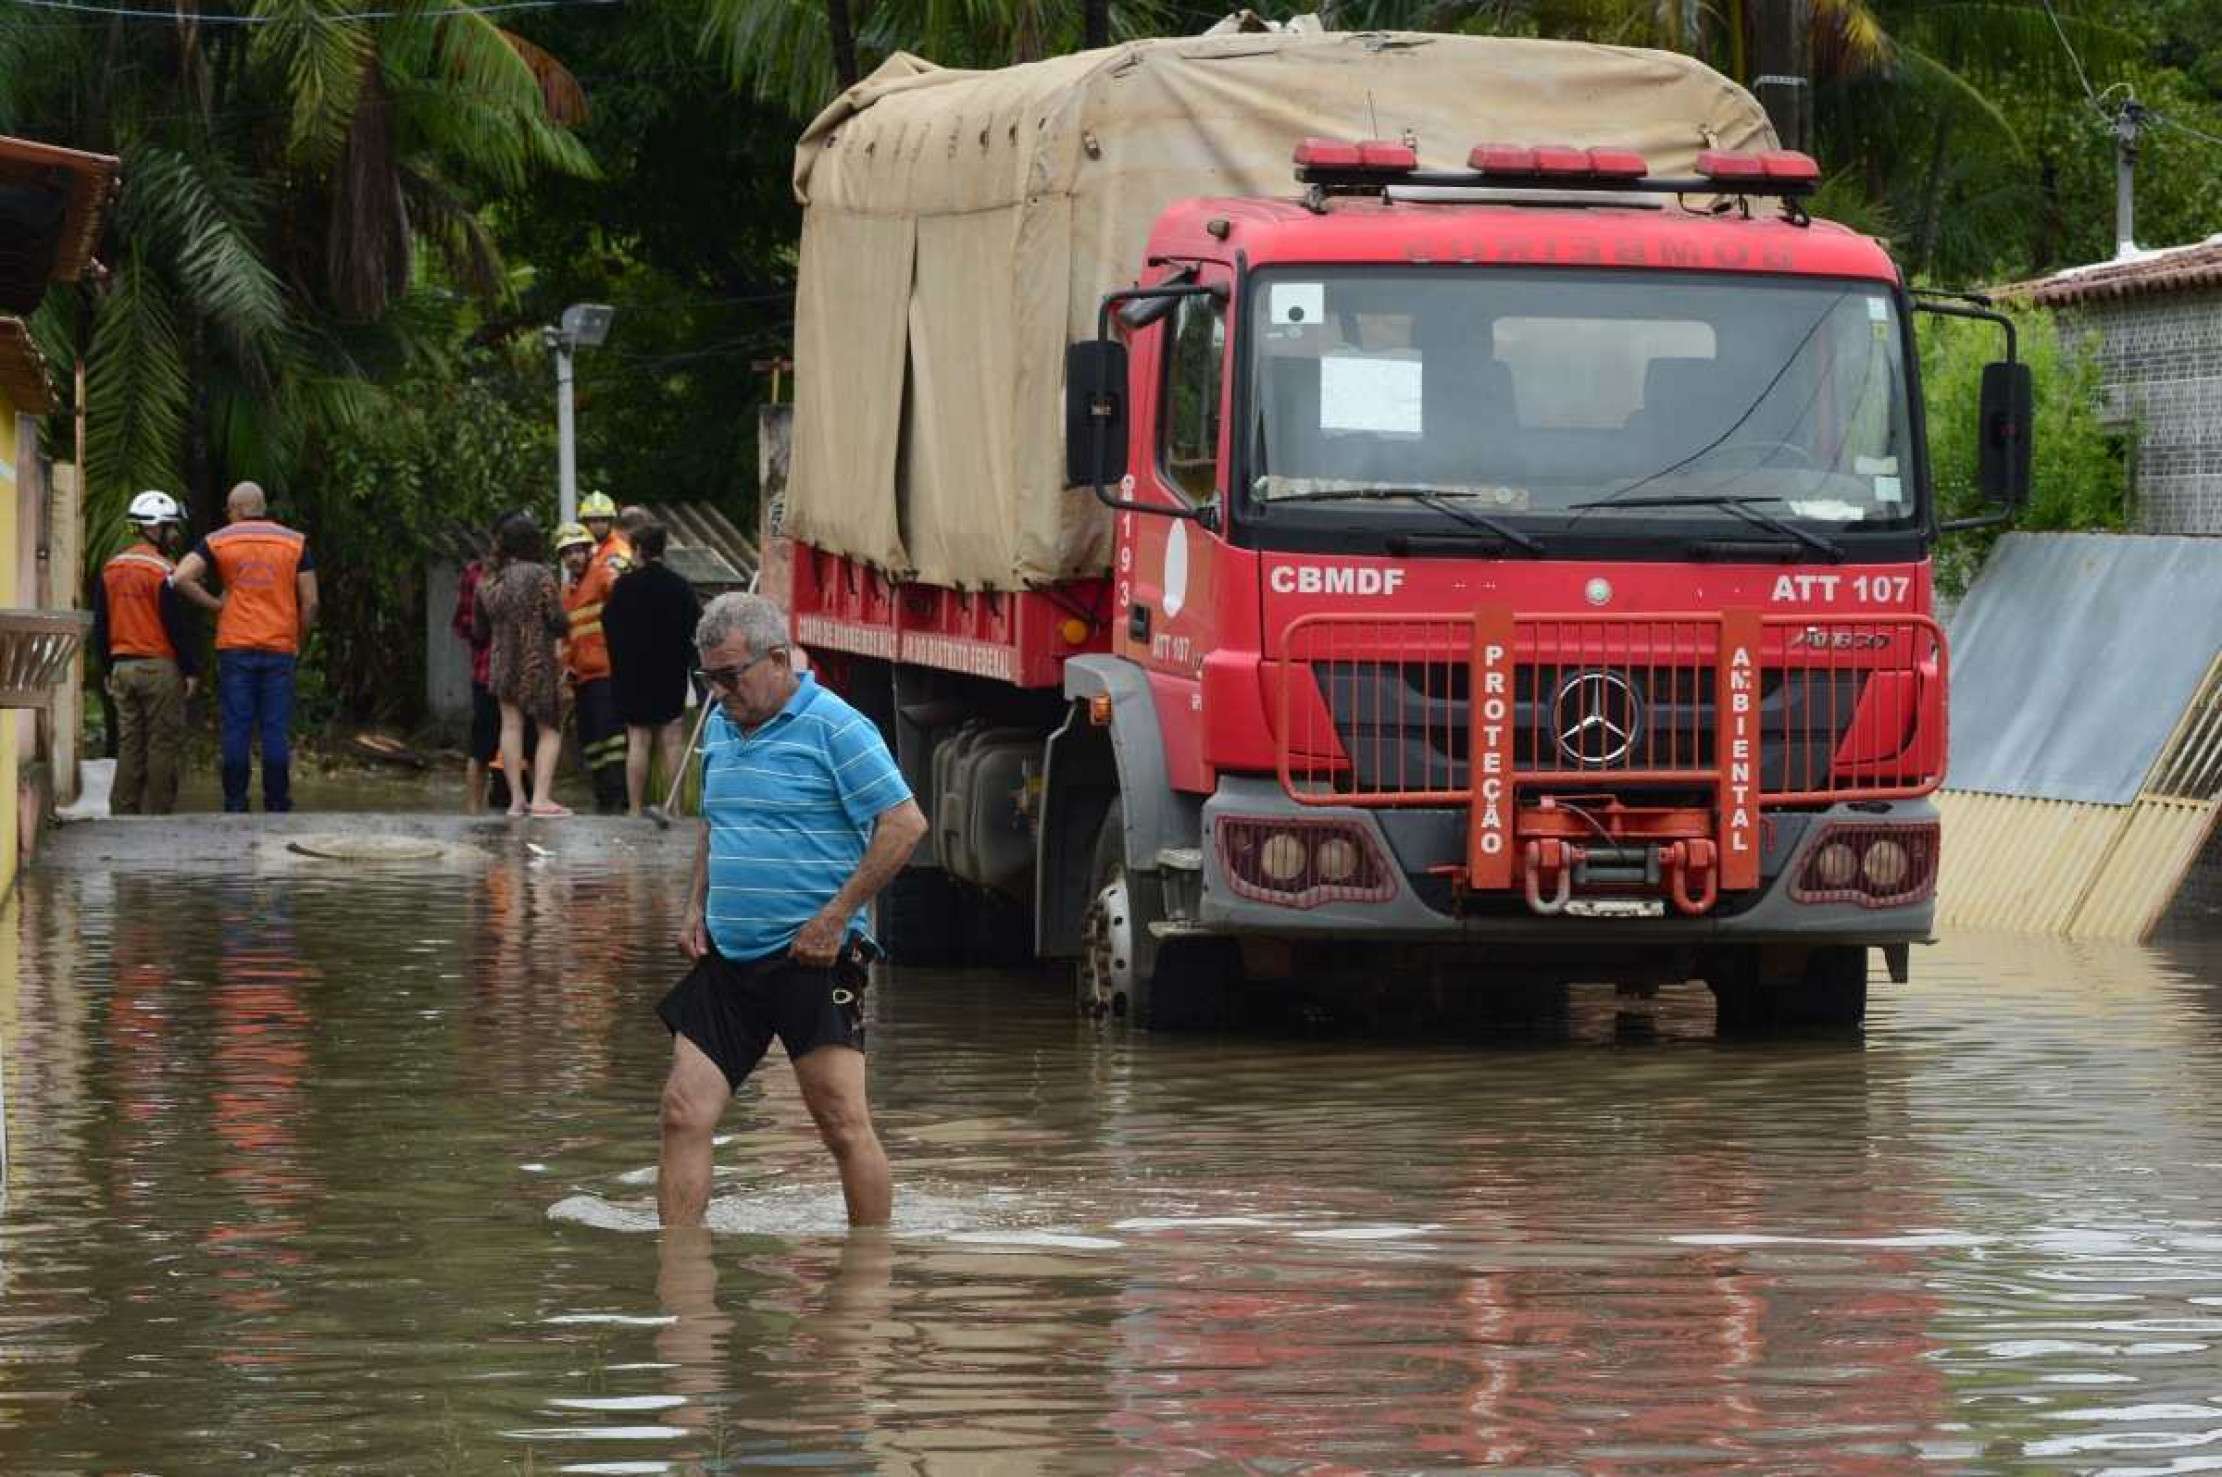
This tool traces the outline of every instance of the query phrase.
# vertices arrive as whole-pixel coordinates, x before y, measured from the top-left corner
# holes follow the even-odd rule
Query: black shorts
[[[685,1036],[716,1065],[734,1090],[762,1059],[776,1035],[792,1062],[822,1046],[836,1045],[865,1050],[862,998],[868,979],[868,967],[852,945],[833,966],[808,966],[783,955],[738,965],[711,948],[658,1004],[657,1013],[672,1033]]]
[[[485,684],[474,682],[471,686],[471,715],[468,758],[482,764],[491,762],[499,748],[500,728],[499,704]]]

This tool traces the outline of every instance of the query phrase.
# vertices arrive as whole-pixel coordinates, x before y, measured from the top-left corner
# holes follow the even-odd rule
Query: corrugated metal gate
[[[2215,827],[2222,791],[2222,541],[2087,535],[2014,535],[2005,541],[1956,619],[1953,781],[1977,780],[1984,789],[1948,788],[1938,798],[1945,817],[1938,920],[1942,926],[2008,929],[2094,938],[2141,939],[2157,924]]]

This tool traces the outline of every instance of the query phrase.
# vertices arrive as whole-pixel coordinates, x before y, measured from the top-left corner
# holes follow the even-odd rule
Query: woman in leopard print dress
[[[504,524],[498,539],[502,567],[486,578],[479,595],[479,617],[490,637],[489,687],[501,710],[501,757],[507,776],[519,777],[524,773],[523,732],[528,716],[537,727],[530,814],[561,817],[570,811],[553,801],[552,790],[561,744],[559,713],[561,671],[557,642],[568,627],[554,570],[544,563],[542,534],[531,516],[518,513]],[[512,783],[511,816],[527,814],[522,786]]]

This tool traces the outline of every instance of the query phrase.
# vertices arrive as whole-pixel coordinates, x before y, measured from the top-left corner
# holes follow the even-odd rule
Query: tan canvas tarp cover
[[[1635,147],[1657,173],[1690,174],[1700,149],[1772,146],[1767,118],[1748,94],[1702,64],[1668,53],[1555,42],[1392,33],[1243,34],[1148,41],[990,72],[951,71],[897,55],[815,120],[798,146],[794,186],[806,207],[796,321],[797,401],[786,528],[796,537],[902,576],[969,589],[1013,589],[1105,569],[1111,544],[1107,515],[1089,496],[1063,489],[1061,378],[1065,345],[1092,336],[1099,295],[1136,279],[1153,219],[1172,200],[1195,195],[1295,195],[1290,153],[1301,137],[1416,136],[1424,168],[1460,168],[1474,142],[1503,140]]]

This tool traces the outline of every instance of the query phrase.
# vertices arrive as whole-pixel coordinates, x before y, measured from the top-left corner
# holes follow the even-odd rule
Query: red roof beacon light
[[[1634,150],[1614,148],[1581,149],[1560,145],[1529,146],[1506,144],[1480,144],[1472,149],[1467,160],[1469,168],[1482,176],[1556,179],[1631,180],[1643,178],[1648,172],[1646,161]]]
[[[1352,142],[1320,138],[1306,138],[1297,145],[1294,154],[1294,165],[1303,169],[1390,174],[1413,172],[1418,166],[1416,151],[1412,146],[1396,141],[1368,140]]]
[[[1816,160],[1800,151],[1779,150],[1762,153],[1759,158],[1768,179],[1800,183],[1817,184],[1820,179],[1820,170]]]
[[[1592,172],[1587,150],[1560,145],[1540,145],[1534,150],[1535,170],[1539,175],[1555,177],[1586,177]]]
[[[1820,177],[1819,166],[1810,156],[1796,151],[1780,150],[1751,153],[1710,150],[1700,154],[1697,164],[1698,176],[1725,183],[1750,182],[1770,182],[1780,184],[1816,184]]]
[[[1722,181],[1758,180],[1764,177],[1764,169],[1757,155],[1716,150],[1708,150],[1700,153],[1697,163],[1697,173],[1701,178]]]
[[[1614,148],[1592,148],[1589,152],[1591,174],[1602,179],[1634,180],[1644,178],[1648,173],[1648,165],[1643,156],[1634,150]]]
[[[1484,175],[1507,176],[1530,176],[1536,172],[1535,150],[1529,147],[1509,144],[1482,144],[1474,147],[1470,153],[1468,162],[1471,169]]]

